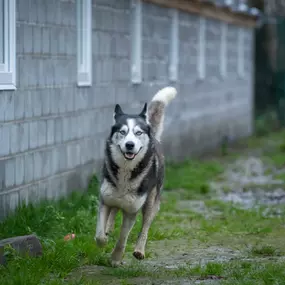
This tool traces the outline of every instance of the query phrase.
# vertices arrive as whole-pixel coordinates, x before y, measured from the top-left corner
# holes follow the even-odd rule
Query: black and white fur
[[[136,220],[137,213],[141,210],[143,215],[142,228],[134,250],[133,255],[138,259],[143,259],[145,255],[145,247],[149,229],[154,218],[159,209],[160,201],[160,194],[162,189],[164,177],[164,157],[161,150],[160,138],[163,130],[164,116],[165,108],[168,104],[176,95],[176,89],[172,87],[167,87],[160,90],[153,98],[148,109],[146,103],[140,114],[136,115],[125,114],[119,105],[116,105],[114,113],[114,123],[111,129],[110,135],[106,142],[105,153],[105,160],[103,170],[103,178],[100,189],[100,204],[98,210],[97,222],[95,240],[99,246],[103,246],[107,243],[108,235],[114,227],[115,216],[120,209],[123,213],[123,222],[119,238],[111,256],[111,262],[113,266],[121,265],[127,241],[130,232]]]

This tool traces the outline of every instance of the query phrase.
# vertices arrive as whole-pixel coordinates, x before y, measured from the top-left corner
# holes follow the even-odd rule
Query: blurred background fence
[[[256,134],[263,134],[270,130],[285,127],[285,0],[257,0],[255,1],[251,1],[251,5],[258,8],[262,14],[259,21],[259,24],[256,30],[255,51],[255,105],[256,127]]]

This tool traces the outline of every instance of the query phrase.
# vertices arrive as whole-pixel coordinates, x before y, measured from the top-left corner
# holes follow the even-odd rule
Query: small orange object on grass
[[[64,238],[65,241],[67,241],[75,238],[75,234],[71,233],[73,234],[67,234]]]

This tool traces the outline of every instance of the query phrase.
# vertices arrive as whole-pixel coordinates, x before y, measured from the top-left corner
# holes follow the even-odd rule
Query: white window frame
[[[221,22],[221,38],[220,57],[220,73],[222,78],[226,78],[227,74],[227,40],[228,28],[228,24],[225,22]]]
[[[92,86],[92,0],[77,0],[77,86]],[[82,61],[80,60],[82,55]],[[81,41],[81,37],[83,40]]]
[[[244,41],[244,30],[243,28],[239,28],[238,31],[238,54],[237,71],[238,75],[240,78],[244,78],[245,74],[245,58]]]
[[[131,7],[131,18],[132,16],[131,23],[131,32],[132,30],[131,39],[131,82],[134,84],[140,84],[142,81],[142,4],[141,0],[132,0]]]
[[[0,63],[0,90],[16,90],[16,17],[15,0],[4,0],[4,33],[3,37],[4,45],[4,63]]]
[[[179,52],[179,11],[176,9],[172,9],[171,12],[171,22],[170,43],[170,54],[169,73],[169,77],[170,81],[174,82],[178,80],[178,76]]]
[[[199,53],[198,54],[198,78],[202,80],[205,79],[206,75],[206,68],[205,63],[206,65],[205,59],[205,55],[206,49],[205,51],[206,45],[206,20],[204,17],[200,16],[199,21],[199,30],[198,45],[199,43],[198,49]]]

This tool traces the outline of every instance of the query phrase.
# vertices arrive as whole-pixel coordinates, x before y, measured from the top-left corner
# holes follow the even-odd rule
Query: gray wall
[[[0,160],[0,218],[16,207],[20,201],[36,202],[43,198],[52,198],[67,194],[71,190],[85,187],[90,174],[98,169],[103,157],[104,140],[108,133],[115,102],[121,104],[125,111],[133,112],[139,110],[144,102],[149,100],[158,89],[169,84],[168,75],[170,14],[168,9],[149,4],[143,4],[143,83],[135,86],[130,83],[130,0],[93,0],[93,86],[78,88],[76,84],[77,69],[76,62],[76,20],[75,1],[61,0],[18,0],[17,8],[17,91],[0,91],[0,132],[1,137]],[[220,22],[207,19],[206,77],[203,81],[197,80],[197,48],[198,28],[197,16],[180,12],[180,52],[179,81],[175,85],[179,92],[175,101],[168,107],[165,125],[164,145],[168,158],[181,158],[215,146],[221,141],[221,136],[227,134],[234,138],[250,135],[252,128],[252,70],[253,30],[247,30],[246,59],[246,79],[237,79],[237,27],[230,26],[228,38],[228,60],[229,76],[223,81],[219,76],[219,52]]]

